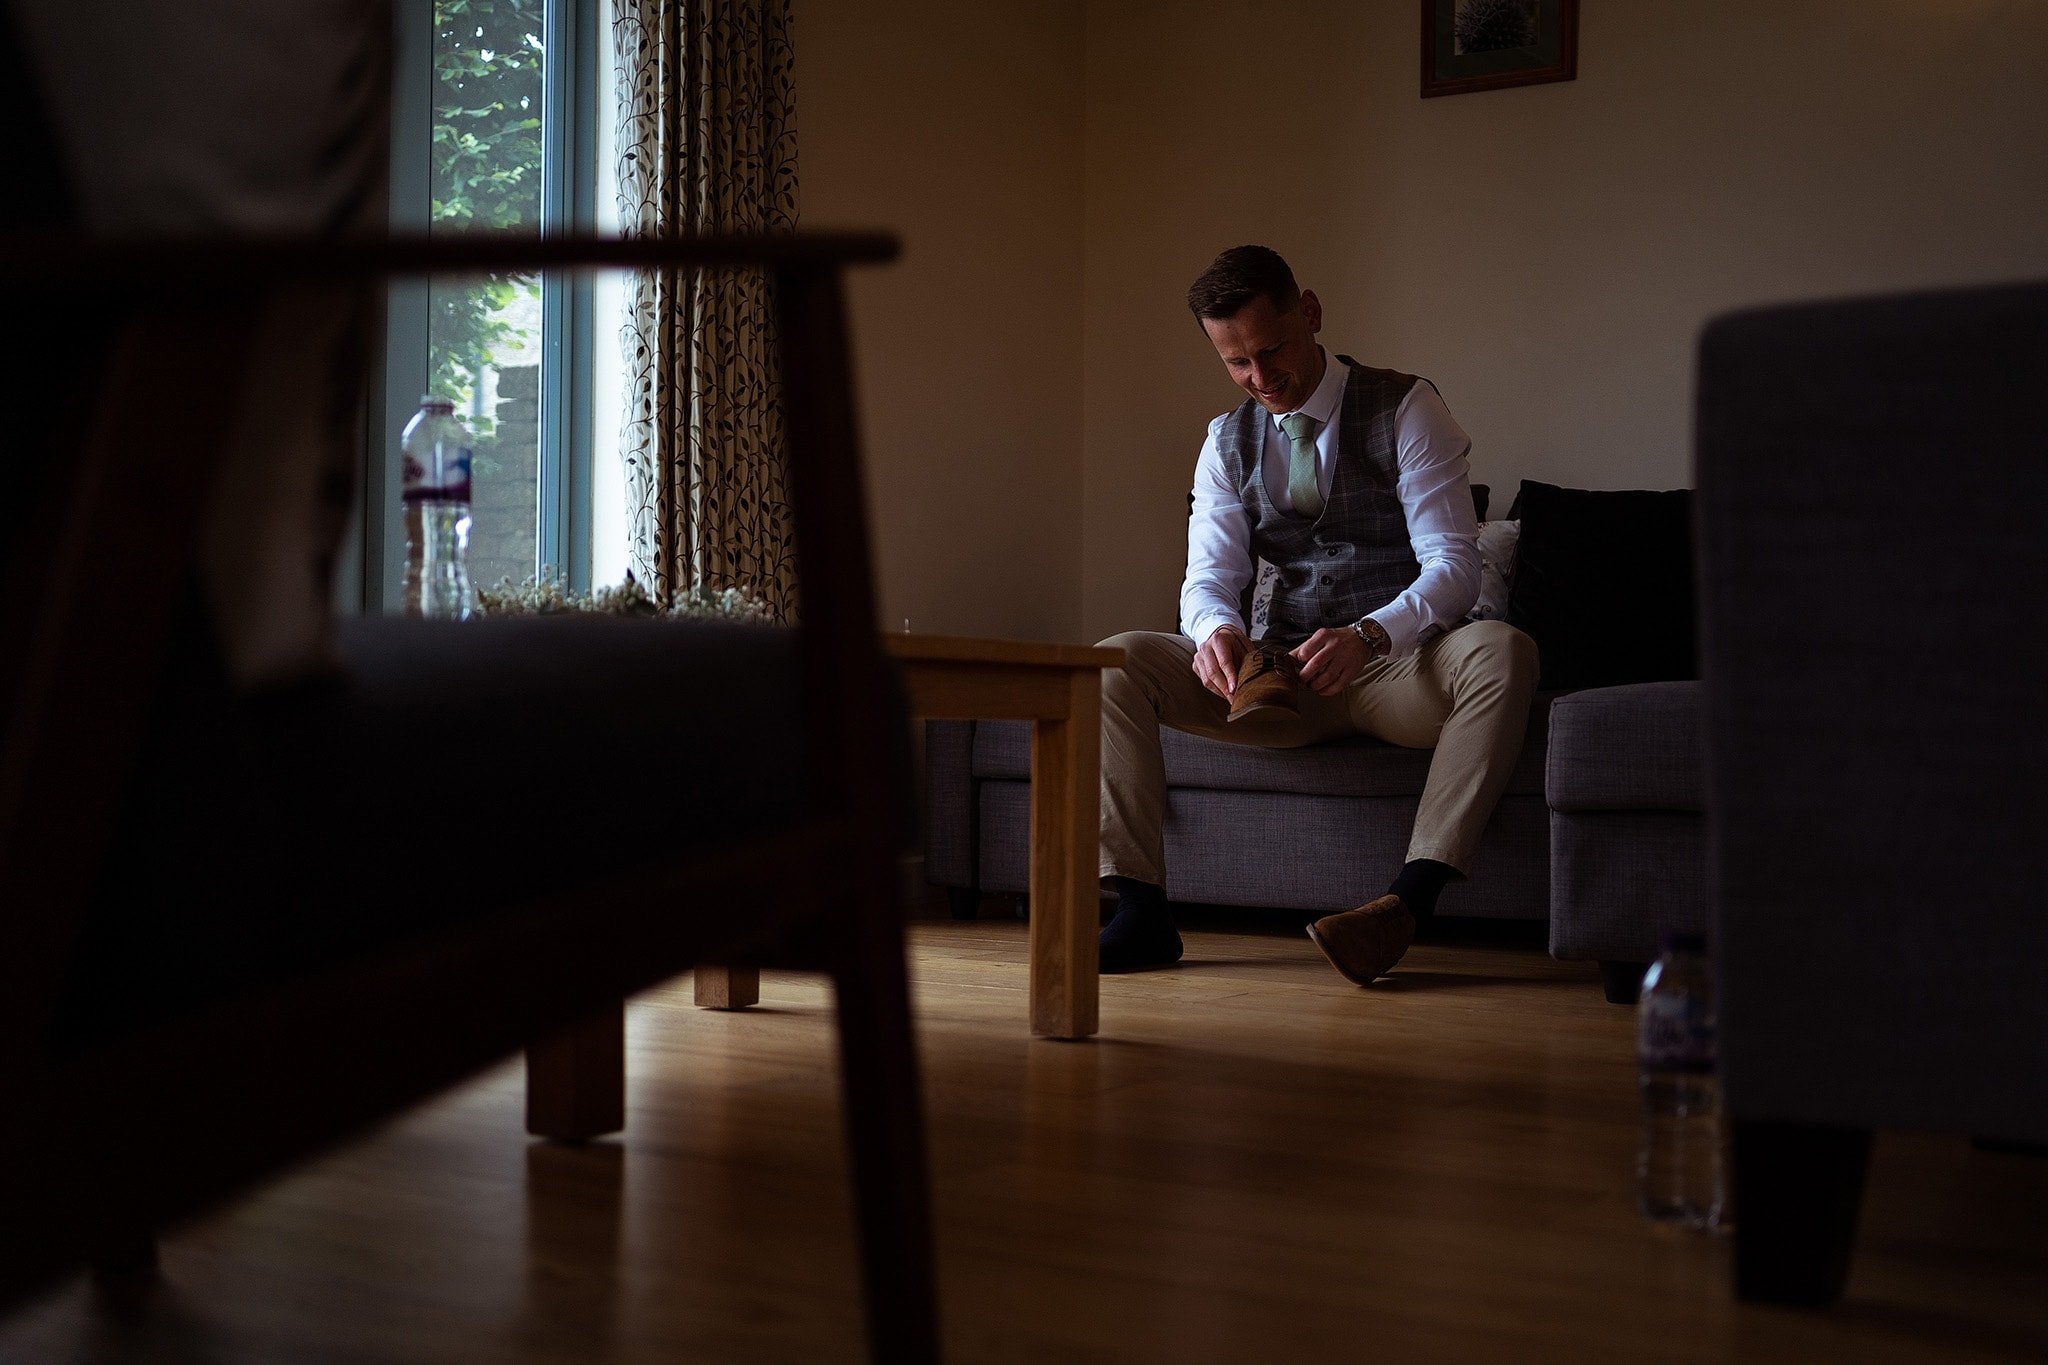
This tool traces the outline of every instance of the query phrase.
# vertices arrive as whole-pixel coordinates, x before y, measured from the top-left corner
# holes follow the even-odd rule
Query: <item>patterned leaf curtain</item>
[[[684,587],[752,589],[785,620],[795,611],[796,569],[783,466],[783,417],[771,286],[763,274],[727,270],[640,272],[629,295],[622,338],[628,383],[624,440],[632,572],[659,600]],[[660,237],[689,232],[787,232],[795,228],[797,179],[792,84],[791,0],[617,0],[613,37],[622,91],[617,138],[619,212],[624,233]]]

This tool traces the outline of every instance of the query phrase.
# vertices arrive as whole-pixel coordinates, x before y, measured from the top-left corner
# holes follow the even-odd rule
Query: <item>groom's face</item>
[[[1322,323],[1320,304],[1313,292],[1303,291],[1294,309],[1281,313],[1267,296],[1256,297],[1228,319],[1203,318],[1202,323],[1233,381],[1272,414],[1295,412],[1308,400],[1322,376],[1324,359],[1314,339]]]

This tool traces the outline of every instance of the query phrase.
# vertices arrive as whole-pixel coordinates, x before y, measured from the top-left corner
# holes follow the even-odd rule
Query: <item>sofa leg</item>
[[[1822,1308],[1839,1298],[1847,1279],[1872,1136],[1870,1129],[1782,1123],[1737,1121],[1733,1126],[1734,1203],[1736,1208],[1735,1267],[1738,1298],[1747,1301]]]
[[[1648,963],[1602,959],[1599,963],[1605,997],[1609,1003],[1631,1006],[1637,1004]]]
[[[970,921],[978,918],[981,896],[976,888],[948,887],[946,892],[951,918],[957,921]]]

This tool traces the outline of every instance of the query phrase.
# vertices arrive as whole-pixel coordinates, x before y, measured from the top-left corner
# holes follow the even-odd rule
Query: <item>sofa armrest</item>
[[[1576,691],[1558,697],[1551,707],[1546,769],[1546,798],[1552,811],[1662,810],[1696,812],[1705,810],[1703,692],[1698,681],[1640,683]]]

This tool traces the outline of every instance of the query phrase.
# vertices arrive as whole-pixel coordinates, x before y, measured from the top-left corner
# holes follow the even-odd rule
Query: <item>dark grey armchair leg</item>
[[[1609,1003],[1632,1006],[1637,1004],[1648,964],[1640,962],[1601,960],[1599,964],[1605,997]]]
[[[1870,1129],[1737,1121],[1733,1133],[1733,1164],[1736,1213],[1735,1264],[1738,1298],[1790,1306],[1823,1307],[1839,1298],[1847,1279],[1872,1136]]]
[[[959,921],[966,921],[978,918],[981,896],[976,888],[948,887],[946,893],[952,919]]]

